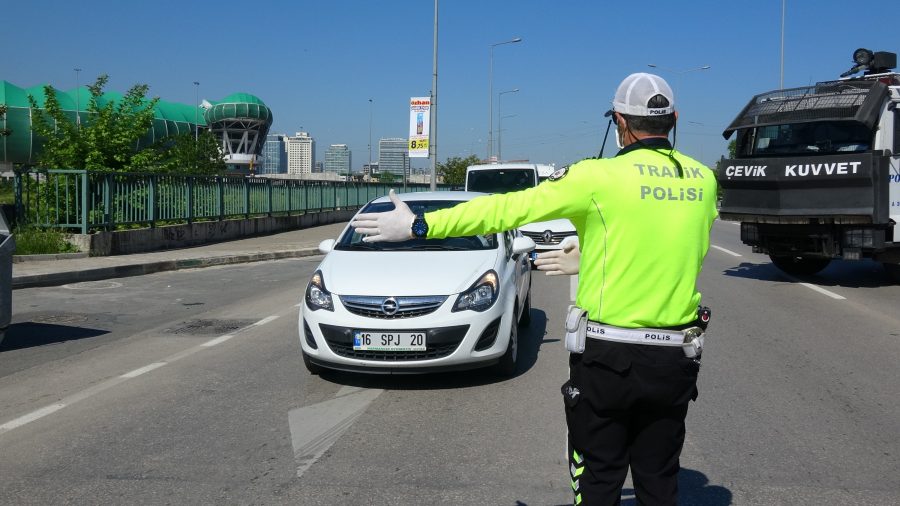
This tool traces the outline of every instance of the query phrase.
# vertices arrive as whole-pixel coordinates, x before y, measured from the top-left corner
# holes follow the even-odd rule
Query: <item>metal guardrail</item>
[[[67,229],[85,234],[93,230],[110,230],[123,226],[154,226],[173,223],[298,214],[358,207],[373,199],[387,194],[397,184],[318,181],[262,178],[241,176],[200,176],[135,173],[102,173],[79,170],[17,170],[14,182],[17,223],[40,227]],[[429,191],[428,184],[406,184],[407,192]],[[450,189],[450,185],[438,185],[438,189]]]

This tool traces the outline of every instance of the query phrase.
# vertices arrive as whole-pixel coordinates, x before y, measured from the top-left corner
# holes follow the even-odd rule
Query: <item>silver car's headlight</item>
[[[324,309],[330,311],[334,310],[332,295],[326,289],[321,271],[316,271],[312,277],[307,287],[305,295],[306,304],[308,308],[314,311],[320,309]]]
[[[481,312],[490,308],[497,299],[499,292],[499,279],[496,271],[490,270],[483,275],[472,287],[459,295],[452,309],[453,312],[471,310]]]

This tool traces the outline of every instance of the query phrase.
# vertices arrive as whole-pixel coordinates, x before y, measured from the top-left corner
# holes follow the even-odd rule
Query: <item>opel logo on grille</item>
[[[383,301],[381,305],[381,309],[384,314],[389,316],[396,314],[399,308],[399,305],[395,298],[389,297]]]
[[[553,236],[552,232],[549,230],[545,230],[542,235],[543,242],[547,243],[551,243]]]

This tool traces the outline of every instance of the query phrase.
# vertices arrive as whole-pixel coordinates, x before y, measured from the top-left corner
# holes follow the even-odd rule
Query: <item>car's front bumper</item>
[[[335,299],[335,311],[310,311],[303,302],[299,316],[300,341],[303,353],[315,364],[327,368],[358,372],[383,373],[417,373],[468,369],[493,365],[505,353],[513,319],[512,303],[501,297],[492,307],[483,312],[466,311],[450,312],[454,300],[448,300],[436,311],[427,315],[400,319],[385,319],[364,317],[349,312]],[[353,330],[362,330],[378,332],[422,331],[426,333],[426,351],[377,351],[353,349]]]

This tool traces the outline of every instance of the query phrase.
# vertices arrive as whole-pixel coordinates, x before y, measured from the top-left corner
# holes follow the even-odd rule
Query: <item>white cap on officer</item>
[[[659,116],[673,113],[675,109],[674,95],[671,88],[665,80],[657,75],[646,73],[635,73],[626,77],[618,87],[613,102],[613,110],[618,113],[635,116]],[[654,108],[648,107],[648,103],[655,95],[663,95],[669,102],[668,107],[660,108]]]

